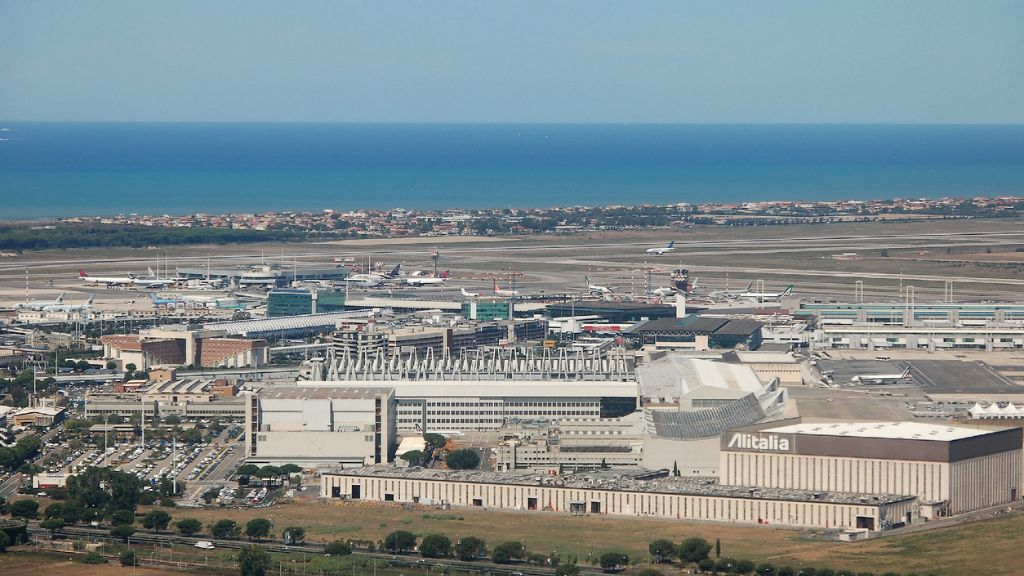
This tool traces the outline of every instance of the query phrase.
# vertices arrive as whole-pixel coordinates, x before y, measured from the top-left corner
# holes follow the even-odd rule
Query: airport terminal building
[[[908,494],[919,498],[922,517],[953,515],[1014,501],[1020,498],[1022,432],[1021,428],[981,429],[909,422],[844,423],[810,423],[742,428],[721,436],[721,484],[756,485],[771,489]]]

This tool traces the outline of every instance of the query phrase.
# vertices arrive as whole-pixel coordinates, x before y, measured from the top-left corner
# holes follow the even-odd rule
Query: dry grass
[[[380,540],[392,530],[408,530],[417,534],[442,533],[455,539],[471,535],[481,537],[493,545],[508,540],[520,540],[532,551],[544,553],[556,552],[564,558],[579,553],[585,561],[588,554],[620,549],[635,558],[646,559],[648,542],[663,537],[678,542],[690,536],[721,540],[723,555],[794,566],[826,566],[864,571],[954,575],[978,574],[977,567],[984,566],[986,575],[1007,576],[1024,574],[1024,557],[1013,553],[1024,544],[1024,515],[1016,515],[918,534],[885,538],[856,544],[822,540],[815,532],[722,524],[600,517],[570,517],[555,513],[482,511],[461,509],[440,511],[425,508],[405,509],[396,505],[312,501],[255,510],[178,510],[176,517],[195,517],[207,524],[221,518],[230,518],[243,523],[251,518],[264,517],[273,521],[276,531],[290,525],[306,526],[311,542],[338,539]]]

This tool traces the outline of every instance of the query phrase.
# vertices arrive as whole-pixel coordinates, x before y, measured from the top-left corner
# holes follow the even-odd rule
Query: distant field
[[[569,517],[564,515],[466,510],[437,511],[429,509],[408,510],[379,503],[310,502],[277,506],[260,510],[175,510],[175,517],[195,517],[207,524],[223,517],[243,522],[258,516],[272,520],[277,531],[289,525],[306,525],[310,540],[353,539],[380,540],[389,532],[402,529],[419,534],[442,533],[454,540],[468,535],[483,537],[490,545],[508,540],[521,540],[530,551],[542,553],[558,552],[563,558],[580,554],[583,559],[610,550],[620,550],[645,561],[648,542],[663,537],[678,542],[692,535],[721,540],[723,555],[782,565],[828,566],[836,569],[849,568],[859,571],[911,573],[955,576],[982,574],[994,576],[1018,576],[1024,573],[1024,557],[1016,553],[1024,544],[1024,515],[1014,515],[917,534],[891,537],[859,543],[843,543],[821,540],[814,532],[721,524],[596,517]]]

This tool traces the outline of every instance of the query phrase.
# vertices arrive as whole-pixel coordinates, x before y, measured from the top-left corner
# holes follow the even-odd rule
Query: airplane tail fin
[[[450,271],[446,270],[441,274],[441,278],[446,279],[450,277]]]
[[[748,284],[744,291],[749,292],[753,286],[754,282],[752,281],[748,283]]]
[[[695,277],[694,281],[693,282],[690,286],[690,290],[692,291],[697,289],[698,281],[699,281],[699,277]]]
[[[793,293],[794,285],[789,285],[782,294],[782,296],[787,296]]]
[[[86,305],[92,305],[94,301],[95,297],[94,295],[90,295],[86,302]]]
[[[84,270],[80,269],[78,271],[80,279],[81,278],[86,278],[89,276],[88,275]]]
[[[55,300],[55,302],[59,304],[62,303],[63,303],[63,301],[65,294],[64,292],[61,292]]]
[[[670,241],[667,245],[667,248],[673,248],[674,246],[674,241]]]
[[[391,277],[398,277],[400,273],[400,270],[401,264],[397,264],[389,273],[388,276]]]
[[[589,286],[591,285],[591,281],[589,275],[590,274],[586,275],[585,276],[585,282],[587,286]]]
[[[155,277],[155,275],[153,270],[151,267],[147,267],[147,271],[149,275],[150,276]]]

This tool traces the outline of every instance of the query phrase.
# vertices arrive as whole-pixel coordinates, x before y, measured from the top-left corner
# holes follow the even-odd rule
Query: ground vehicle
[[[195,543],[195,547],[200,549],[209,550],[214,549],[214,544],[209,541],[199,541]]]

